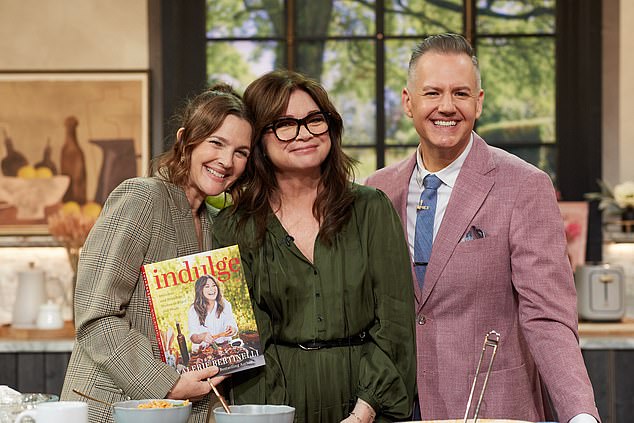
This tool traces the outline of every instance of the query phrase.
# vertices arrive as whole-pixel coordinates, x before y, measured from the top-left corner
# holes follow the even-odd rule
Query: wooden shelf
[[[11,325],[6,325],[0,326],[0,339],[25,340],[42,340],[65,339],[75,339],[75,329],[73,323],[69,321],[66,321],[63,328],[46,330],[42,329],[25,329],[12,327]]]
[[[579,322],[578,328],[579,336],[613,336],[634,337],[634,319],[628,319],[630,318],[622,320],[621,322]]]
[[[629,221],[623,221],[611,219],[603,222],[603,238],[605,242],[624,243],[634,243],[634,231],[627,232],[623,231],[623,224],[630,225]]]

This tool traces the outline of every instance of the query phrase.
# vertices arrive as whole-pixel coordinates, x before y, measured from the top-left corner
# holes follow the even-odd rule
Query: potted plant
[[[611,215],[618,216],[620,220],[622,231],[626,233],[634,233],[634,182],[628,181],[618,184],[612,190],[604,181],[598,180],[598,184],[601,189],[601,192],[594,192],[585,194],[585,199],[599,201],[598,208],[607,214]]]

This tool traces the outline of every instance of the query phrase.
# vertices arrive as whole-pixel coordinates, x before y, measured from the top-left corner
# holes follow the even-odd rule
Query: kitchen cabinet
[[[630,317],[626,317],[622,322],[583,322],[579,324],[580,343],[585,364],[594,389],[596,403],[603,423],[613,423],[630,422],[634,413],[634,344],[634,320]]]
[[[634,413],[634,362],[634,349],[587,349],[582,351],[584,359],[594,390],[596,403],[603,423],[613,423],[630,422]]]
[[[624,326],[619,326],[619,332],[614,332],[613,326],[597,324],[585,324],[580,326],[582,354],[594,389],[598,409],[604,423],[614,423],[629,422],[634,413],[634,334],[624,333]],[[64,377],[74,342],[72,339],[27,341],[23,340],[13,340],[0,337],[0,384],[9,386],[21,392],[38,392],[60,395]],[[608,328],[612,333],[598,334],[601,328]]]
[[[613,349],[591,349],[582,351],[588,372],[593,385],[596,400],[600,415],[604,423],[628,422],[634,414],[634,377],[634,349],[629,350]],[[65,373],[70,356],[70,352],[24,352],[6,352],[0,353],[0,383],[10,386],[21,392],[39,392],[60,395]]]
[[[43,331],[13,330],[7,326],[0,327],[0,385],[6,385],[23,393],[43,393],[60,395],[66,370],[74,343],[74,330],[71,323],[67,323],[63,329]]]
[[[32,392],[53,394],[60,395],[68,362],[70,358],[70,352],[2,352],[0,355],[0,384],[9,386],[21,392],[26,393]]]

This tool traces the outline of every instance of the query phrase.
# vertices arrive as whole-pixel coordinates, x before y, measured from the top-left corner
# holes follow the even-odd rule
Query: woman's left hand
[[[362,399],[358,398],[354,408],[348,417],[344,419],[341,423],[373,423],[376,416],[376,413],[372,407],[366,402]]]
[[[165,398],[171,399],[188,399],[192,401],[197,401],[203,399],[212,390],[210,383],[216,385],[223,381],[228,376],[216,376],[219,371],[219,367],[214,366],[202,369],[190,371],[183,373]]]
[[[374,420],[363,420],[362,418],[358,417],[355,415],[351,415],[340,422],[342,423],[370,423]]]

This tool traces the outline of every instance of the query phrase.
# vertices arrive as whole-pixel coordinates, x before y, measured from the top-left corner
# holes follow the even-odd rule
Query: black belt
[[[364,331],[356,335],[346,338],[341,338],[323,341],[309,341],[298,343],[293,343],[277,340],[275,344],[293,347],[297,347],[303,350],[317,350],[325,348],[341,347],[362,345],[369,340],[368,334]]]

